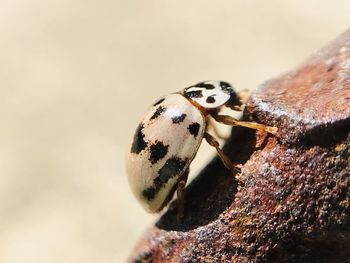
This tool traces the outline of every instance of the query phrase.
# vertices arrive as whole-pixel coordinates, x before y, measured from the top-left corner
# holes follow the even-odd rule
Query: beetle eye
[[[228,82],[220,81],[220,87],[221,87],[223,91],[229,91],[229,92],[234,89],[232,87]]]
[[[241,100],[237,94],[232,88],[230,94],[230,99],[227,101],[226,106],[231,108],[235,106],[241,106],[242,104]]]

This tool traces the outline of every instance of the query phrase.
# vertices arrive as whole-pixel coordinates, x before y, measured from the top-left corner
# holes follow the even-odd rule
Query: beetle
[[[170,94],[158,100],[143,116],[136,130],[127,156],[126,167],[129,184],[133,193],[147,211],[153,213],[161,211],[168,203],[176,190],[179,202],[178,211],[178,218],[182,218],[184,209],[183,194],[189,171],[189,166],[196,154],[203,138],[216,149],[218,155],[226,167],[234,173],[238,170],[221,149],[218,140],[208,132],[208,127],[212,125],[214,121],[233,126],[242,126],[275,134],[278,128],[251,122],[240,121],[230,116],[219,114],[220,109],[225,106],[235,110],[241,110],[242,103],[241,97],[228,82],[211,80],[198,83],[175,93]]]

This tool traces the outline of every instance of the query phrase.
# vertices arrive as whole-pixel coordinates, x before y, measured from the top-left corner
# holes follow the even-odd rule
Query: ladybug
[[[278,131],[276,127],[271,127],[252,122],[241,121],[227,115],[219,115],[221,107],[226,106],[234,110],[241,110],[242,103],[240,97],[228,82],[211,80],[202,82],[184,89],[179,92],[170,94],[160,99],[145,113],[136,129],[127,157],[126,164],[128,180],[132,191],[147,212],[153,213],[161,211],[170,201],[176,189],[179,203],[178,217],[183,218],[183,189],[186,183],[189,171],[189,167],[197,152],[203,138],[212,146],[216,148],[218,154],[224,165],[234,173],[238,170],[221,149],[217,140],[207,132],[209,126],[215,121],[228,125],[237,126],[242,126],[274,134]]]

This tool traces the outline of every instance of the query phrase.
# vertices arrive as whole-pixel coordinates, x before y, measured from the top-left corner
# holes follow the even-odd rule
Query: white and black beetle
[[[171,199],[176,189],[179,201],[179,217],[183,217],[183,196],[182,191],[187,181],[189,166],[196,154],[203,138],[212,146],[216,148],[217,152],[223,163],[227,168],[236,173],[237,169],[220,148],[217,140],[206,131],[213,120],[227,125],[242,126],[275,134],[277,128],[256,123],[240,121],[230,116],[219,114],[221,107],[226,106],[240,111],[242,103],[240,98],[229,83],[222,81],[205,81],[189,87],[177,93],[169,94],[158,101],[146,112],[136,130],[130,150],[127,156],[127,173],[130,186],[134,194],[146,210],[151,213],[160,211]]]

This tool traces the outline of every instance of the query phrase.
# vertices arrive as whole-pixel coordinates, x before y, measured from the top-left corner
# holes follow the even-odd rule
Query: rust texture
[[[350,64],[350,31],[348,31],[315,54],[296,69],[264,83],[251,97],[245,110],[244,118],[266,124],[277,126],[279,131],[276,137],[263,135],[243,128],[234,128],[230,139],[226,144],[224,149],[235,162],[242,165],[242,176],[243,184],[239,185],[216,157],[186,190],[185,201],[185,220],[179,224],[176,220],[176,200],[168,210],[144,236],[135,248],[130,258],[130,262],[350,262]]]

